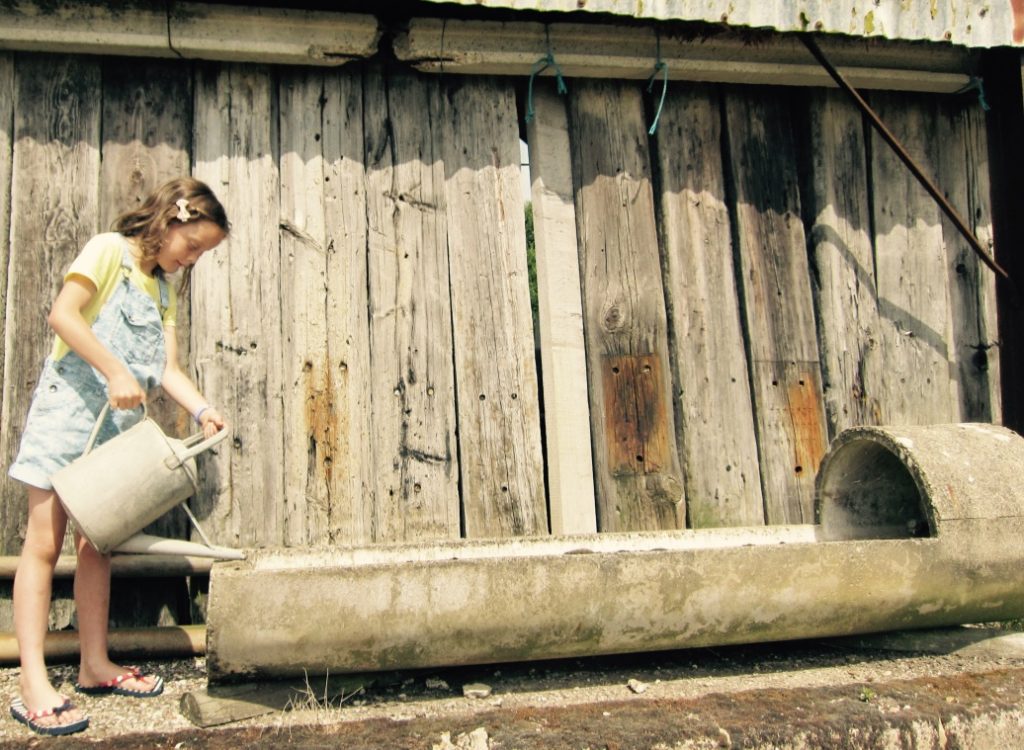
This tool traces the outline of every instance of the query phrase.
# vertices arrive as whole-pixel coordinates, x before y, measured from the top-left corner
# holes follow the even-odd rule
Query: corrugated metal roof
[[[771,28],[782,32],[811,31],[893,39],[943,41],[971,47],[1024,46],[1024,0],[746,0],[573,0],[427,0],[431,2],[521,10],[562,12],[579,11],[613,14],[641,19],[698,21],[756,28]]]

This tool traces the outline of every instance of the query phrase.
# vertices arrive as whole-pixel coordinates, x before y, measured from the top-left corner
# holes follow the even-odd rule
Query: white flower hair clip
[[[176,218],[183,223],[189,221],[192,217],[189,211],[187,199],[181,198],[175,202],[179,209]]]

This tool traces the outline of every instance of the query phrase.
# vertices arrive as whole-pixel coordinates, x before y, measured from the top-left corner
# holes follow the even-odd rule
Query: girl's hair
[[[228,236],[231,226],[224,208],[211,189],[202,181],[189,177],[179,177],[165,183],[150,194],[140,207],[121,214],[113,223],[112,229],[124,236],[138,238],[143,260],[152,260],[158,255],[168,229],[172,224],[203,219],[212,221]],[[192,269],[191,265],[182,271],[180,290],[186,290]],[[182,218],[187,211],[188,219]],[[161,272],[158,265],[156,271]],[[187,203],[179,204],[183,200]]]

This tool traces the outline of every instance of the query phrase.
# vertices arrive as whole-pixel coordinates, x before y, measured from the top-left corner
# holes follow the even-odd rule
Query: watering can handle
[[[85,448],[82,454],[83,457],[91,451],[101,428],[103,421],[109,411],[110,406],[109,402],[105,402],[99,413],[95,424],[91,432]],[[148,408],[144,400],[141,404],[143,411],[143,420],[148,416]]]
[[[186,451],[176,457],[183,462],[214,446],[227,437],[229,431],[225,426],[212,436],[203,440],[196,444],[190,445]],[[186,439],[187,446],[196,436],[191,437],[193,438]]]
[[[183,462],[195,456],[220,442],[227,436],[228,430],[224,427],[214,435],[194,445],[190,446],[188,450],[178,456],[178,465]],[[105,402],[99,413],[82,455],[88,454],[92,449],[101,427],[110,407],[109,402]],[[141,404],[144,420],[148,415],[148,408],[145,402]],[[195,436],[187,440],[194,440]]]

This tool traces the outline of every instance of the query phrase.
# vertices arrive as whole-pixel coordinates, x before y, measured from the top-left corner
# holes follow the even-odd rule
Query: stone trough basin
[[[314,550],[256,550],[240,562],[218,562],[211,571],[206,662],[211,682],[492,663],[835,636],[1024,617],[1024,439],[1010,430],[985,423],[922,426],[854,428],[839,435],[823,460],[817,478],[817,524],[428,543]]]

